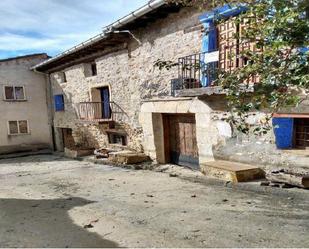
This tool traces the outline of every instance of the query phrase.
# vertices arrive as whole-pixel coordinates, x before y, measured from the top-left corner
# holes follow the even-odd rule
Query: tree
[[[229,109],[230,115],[229,121],[240,131],[244,133],[248,133],[253,130],[256,133],[267,133],[271,126],[270,122],[272,114],[282,108],[289,106],[295,107],[301,103],[303,99],[301,95],[307,95],[309,91],[309,53],[304,48],[309,47],[309,0],[249,0],[241,2],[247,6],[247,11],[238,16],[235,21],[240,22],[246,21],[248,27],[238,40],[243,43],[256,43],[256,46],[262,51],[253,51],[248,49],[241,52],[239,56],[246,58],[247,62],[245,66],[237,68],[230,72],[221,72],[216,83],[228,91],[226,97]],[[170,2],[183,5],[197,7],[204,10],[208,10],[224,4],[228,4],[236,6],[240,4],[239,1],[231,0],[219,0],[215,1],[203,0],[170,0]],[[264,121],[258,127],[252,128],[246,121],[251,112],[264,111],[268,113]],[[168,69],[178,64],[170,61],[157,61],[156,66]],[[258,75],[259,79],[259,83],[254,85],[254,91],[250,90],[253,86],[248,83],[248,79]],[[220,22],[219,17],[215,22]]]

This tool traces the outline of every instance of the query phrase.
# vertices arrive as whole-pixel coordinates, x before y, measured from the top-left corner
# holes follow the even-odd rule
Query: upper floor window
[[[54,98],[55,110],[56,112],[63,111],[64,111],[64,97],[61,93],[60,95],[55,95]]]
[[[29,128],[28,121],[26,120],[18,120],[16,121],[8,121],[8,134],[10,135],[14,135],[29,134]]]
[[[62,83],[66,83],[67,82],[66,73],[64,72],[63,71],[61,77]]]
[[[25,88],[22,86],[4,86],[4,98],[5,100],[14,101],[22,101],[26,100],[25,92]]]
[[[96,76],[97,74],[97,67],[96,63],[92,63],[91,66],[91,70],[92,76]]]
[[[89,77],[96,76],[97,74],[97,66],[95,62],[90,62],[92,63],[88,63],[84,64],[84,73],[85,77]]]

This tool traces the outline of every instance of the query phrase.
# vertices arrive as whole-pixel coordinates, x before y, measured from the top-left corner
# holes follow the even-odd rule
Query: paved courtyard
[[[148,171],[135,171],[83,162],[74,161],[55,156],[42,155],[15,159],[0,160],[0,247],[309,247],[309,198],[291,198],[259,194],[210,185],[209,186],[182,180],[176,177],[171,177],[167,174]]]

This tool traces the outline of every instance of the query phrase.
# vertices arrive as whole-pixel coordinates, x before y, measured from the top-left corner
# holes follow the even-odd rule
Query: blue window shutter
[[[294,119],[292,118],[273,118],[272,122],[273,124],[274,132],[276,139],[276,145],[278,149],[291,149],[293,146],[293,135],[294,123]]]
[[[218,50],[218,38],[217,29],[214,22],[211,20],[206,21],[208,22],[203,22],[203,25],[206,31],[203,37],[202,44],[202,52],[213,52],[217,50]],[[207,72],[211,72],[208,75],[201,75],[201,82],[203,87],[209,86],[211,83],[215,78],[215,77],[212,72],[217,67],[216,62],[206,64],[204,61],[204,56],[207,56],[207,54],[202,56],[201,66],[203,71]]]
[[[55,111],[64,111],[64,99],[63,95],[55,95],[54,97]]]
[[[217,45],[218,38],[217,29],[214,23],[215,22],[210,22],[209,29],[209,38],[208,51],[211,52],[216,51],[218,48],[218,43]]]
[[[216,27],[213,21],[210,21],[203,23],[203,25],[206,31],[204,35],[203,34],[202,45],[202,52],[212,52],[217,50],[218,48],[217,39],[218,41],[218,36]]]

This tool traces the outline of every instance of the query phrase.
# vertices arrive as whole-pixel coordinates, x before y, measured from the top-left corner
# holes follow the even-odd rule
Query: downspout
[[[44,75],[47,79],[46,95],[47,99],[47,103],[48,115],[50,126],[50,133],[52,137],[51,136],[52,148],[54,152],[56,148],[55,145],[54,128],[53,122],[54,120],[54,114],[52,108],[52,102],[53,104],[52,95],[52,90],[50,77],[51,77],[50,73],[46,73],[38,71],[36,68],[33,68],[33,71],[36,73]],[[48,104],[48,97],[49,99],[49,103]],[[49,109],[49,104],[50,103],[50,107]]]

